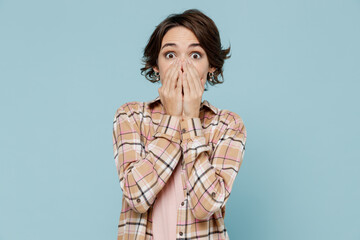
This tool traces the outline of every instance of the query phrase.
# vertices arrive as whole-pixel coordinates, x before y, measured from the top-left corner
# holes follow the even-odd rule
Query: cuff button
[[[215,192],[211,192],[213,193],[211,194],[214,199],[216,195],[216,193]]]
[[[139,202],[141,201],[139,197],[136,201]]]

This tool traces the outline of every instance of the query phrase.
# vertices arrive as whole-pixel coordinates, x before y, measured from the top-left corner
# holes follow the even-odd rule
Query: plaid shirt
[[[128,102],[118,108],[114,117],[113,126],[113,143],[114,157],[122,193],[122,207],[118,227],[118,240],[139,240],[143,239],[153,240],[152,229],[152,210],[158,194],[162,189],[170,177],[177,164],[181,164],[181,172],[183,191],[185,199],[178,207],[177,216],[176,239],[229,239],[228,233],[224,225],[225,205],[229,198],[232,187],[243,160],[246,140],[246,129],[240,116],[233,112],[216,108],[206,100],[202,100],[199,118],[190,118],[183,120],[179,117],[167,115],[159,97],[149,102]]]

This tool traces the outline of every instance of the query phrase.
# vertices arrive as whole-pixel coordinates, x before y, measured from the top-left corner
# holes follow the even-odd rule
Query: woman
[[[201,101],[206,81],[212,85],[220,83],[218,76],[223,74],[222,67],[230,49],[222,50],[218,29],[213,21],[199,10],[191,9],[179,14],[172,14],[157,26],[144,50],[145,67],[141,69],[147,79],[153,82],[161,82],[161,86],[158,90],[159,96],[148,102],[129,101],[118,108],[114,117],[113,134],[114,157],[123,194],[121,211],[118,228],[118,239],[151,239],[155,240],[188,239],[229,239],[224,223],[225,205],[228,199],[236,176],[243,160],[246,138],[246,131],[241,117],[233,112],[215,107],[206,100]]]

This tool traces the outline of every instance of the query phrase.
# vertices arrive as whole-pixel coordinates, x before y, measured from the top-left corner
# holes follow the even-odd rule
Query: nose
[[[185,60],[184,58],[180,58],[179,61],[180,59],[181,66],[181,70],[184,71],[183,68],[183,67]]]

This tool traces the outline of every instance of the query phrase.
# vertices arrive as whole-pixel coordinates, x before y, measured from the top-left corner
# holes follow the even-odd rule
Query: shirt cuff
[[[204,136],[202,125],[200,118],[187,118],[185,119],[180,121],[181,135],[181,137],[182,141],[195,138],[195,137],[200,136]]]
[[[165,135],[170,137],[169,140],[178,142],[179,144],[181,136],[180,131],[180,127],[179,123],[180,121],[180,117],[165,114],[162,118],[156,133],[155,133],[154,137],[164,136],[165,133]]]

